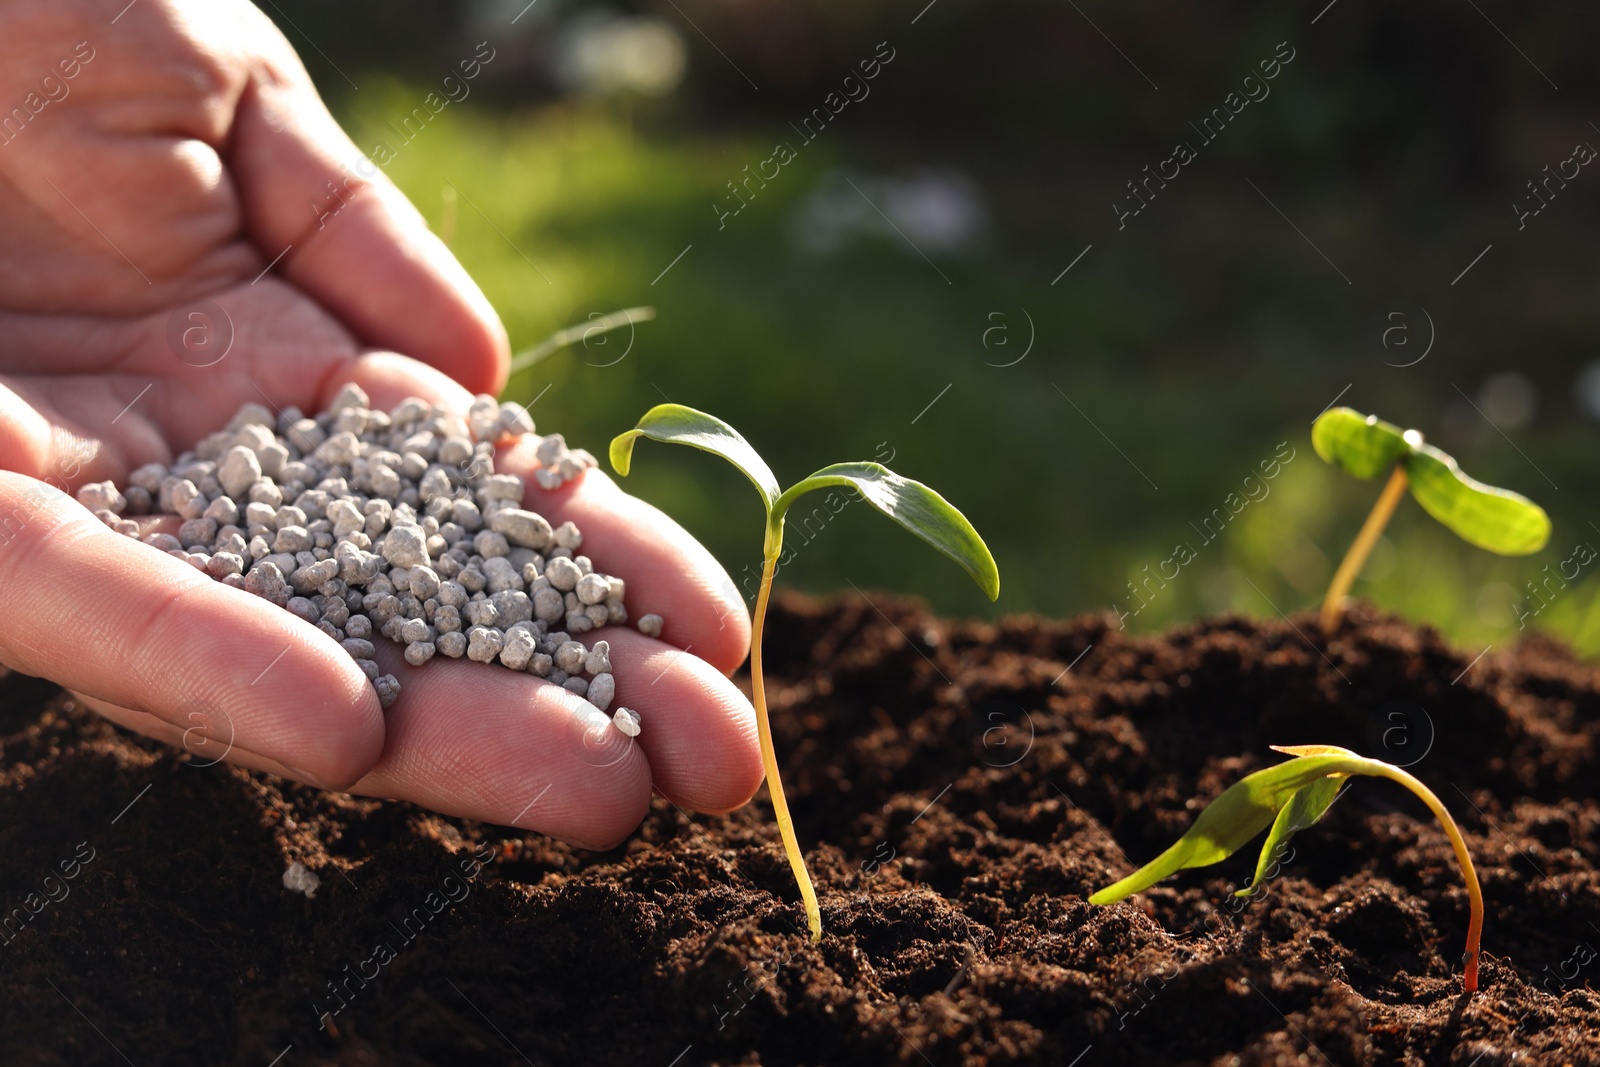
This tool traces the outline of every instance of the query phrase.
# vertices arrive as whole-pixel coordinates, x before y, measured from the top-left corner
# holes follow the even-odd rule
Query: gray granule
[[[536,617],[546,622],[554,622],[564,617],[565,609],[561,594],[552,588],[545,588],[534,594],[533,601]]]
[[[562,592],[573,591],[583,575],[579,567],[568,558],[557,557],[548,561],[545,574],[553,588]]]
[[[186,518],[198,517],[204,508],[203,498],[198,488],[191,482],[186,479],[169,478],[163,480],[161,490],[161,505],[163,510],[176,513]],[[197,500],[202,502],[196,507]]]
[[[527,623],[517,623],[507,630],[504,636],[502,649],[500,653],[500,663],[514,670],[525,670],[535,654],[537,635]]]
[[[264,476],[257,453],[244,445],[238,445],[225,452],[217,471],[217,477],[227,495],[234,498],[242,498],[254,484]]]
[[[491,627],[476,625],[467,631],[468,647],[467,654],[469,659],[479,662],[487,663],[493,661],[500,653],[505,645],[501,630]]]
[[[610,586],[604,576],[598,574],[590,573],[584,575],[575,586],[575,590],[578,600],[585,605],[593,605],[602,603],[610,594]]]
[[[569,640],[558,647],[553,655],[556,666],[568,674],[576,674],[582,671],[588,655],[588,651],[580,642]]]
[[[536,550],[542,550],[550,544],[552,529],[549,523],[540,514],[516,508],[506,508],[496,512],[488,524],[492,531],[504,535],[504,539],[511,544]]]
[[[484,559],[483,570],[486,582],[485,589],[491,595],[510,590],[521,590],[525,584],[517,570],[506,557],[498,556]]]
[[[586,694],[588,700],[602,711],[608,711],[615,694],[615,684],[613,675],[609,673],[601,673],[593,677],[589,682]]]
[[[211,544],[216,538],[218,525],[214,519],[196,518],[185,521],[179,528],[178,539],[186,549]]]
[[[128,498],[109,481],[90,483],[80,488],[77,494],[77,499],[92,511],[105,510],[119,514],[128,507]]]
[[[499,402],[493,397],[483,393],[474,398],[469,408],[467,418],[470,431],[475,440],[493,442],[499,438],[501,430]]]
[[[375,679],[373,683],[380,702],[381,707],[386,709],[392,705],[398,697],[400,690],[400,682],[392,675],[385,674]]]
[[[606,709],[615,695],[608,646],[598,641],[592,651],[574,637],[600,625],[626,621],[625,584],[578,555],[584,536],[570,520],[554,526],[526,503],[529,488],[521,477],[494,472],[495,447],[523,437],[532,443],[540,465],[533,478],[542,489],[557,489],[596,464],[589,452],[569,448],[560,434],[539,438],[526,408],[485,396],[476,397],[465,418],[412,397],[387,412],[375,410],[359,386],[345,385],[324,413],[311,417],[291,406],[275,413],[253,402],[169,465],[149,462],[131,472],[126,487],[98,481],[81,487],[77,499],[110,528],[183,560],[214,579],[281,606],[338,642],[371,681],[385,709],[398,697],[401,682],[378,668],[374,643],[379,637],[401,644],[412,669],[436,656],[490,663],[548,678]],[[166,513],[183,519],[176,534],[142,534],[128,516]]]

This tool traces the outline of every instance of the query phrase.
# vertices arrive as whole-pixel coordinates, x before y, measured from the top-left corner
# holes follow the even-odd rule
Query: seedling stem
[[[750,660],[753,700],[757,721],[761,755],[770,797],[788,859],[802,896],[812,941],[821,940],[821,919],[819,903],[794,828],[780,776],[765,695],[762,659],[762,638],[765,617],[781,545],[781,532],[776,545],[769,547],[764,563],[752,624]]]
[[[588,343],[591,337],[622,327],[653,320],[656,315],[654,307],[642,306],[625,309],[605,316],[593,315],[586,321],[557,331],[545,340],[528,349],[513,355],[510,366],[510,373],[515,374],[532,366],[568,346],[578,342]]]
[[[1456,823],[1435,794],[1419,780],[1403,769],[1393,765],[1372,761],[1374,766],[1365,773],[1386,777],[1406,787],[1426,805],[1438,820],[1452,845],[1466,884],[1469,896],[1469,923],[1464,960],[1463,986],[1466,992],[1475,992],[1478,985],[1480,942],[1484,919],[1484,904],[1481,889],[1470,854]]]
[[[1373,549],[1405,494],[1408,480],[1403,466],[1396,466],[1390,478],[1336,572],[1328,590],[1321,611],[1321,622],[1325,631],[1330,631],[1338,622],[1342,612],[1344,600],[1355,579],[1365,565]]]

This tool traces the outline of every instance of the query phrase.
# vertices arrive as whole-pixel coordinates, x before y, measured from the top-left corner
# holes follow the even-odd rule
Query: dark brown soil
[[[503,828],[444,819],[405,805],[353,800],[222,767],[204,768],[88,716],[48,684],[15,675],[1,680],[0,905],[13,920],[0,941],[0,1056],[7,1064],[316,1064],[1059,1064],[1600,1064],[1600,803],[1600,676],[1539,640],[1473,657],[1404,622],[1359,608],[1342,634],[1325,644],[1313,620],[1210,619],[1155,638],[1128,638],[1100,619],[963,624],[932,618],[913,603],[877,597],[820,603],[787,598],[769,624],[776,729],[799,829],[822,895],[826,938],[811,945],[765,802],[727,817],[688,817],[663,800],[624,849],[596,856]],[[1303,834],[1263,894],[1241,903],[1227,893],[1254,865],[1253,849],[1219,866],[1182,874],[1131,902],[1100,909],[1083,898],[1172,842],[1201,805],[1242,774],[1278,759],[1268,744],[1331,742],[1408,764],[1461,818],[1488,897],[1483,989],[1470,999],[1459,992],[1467,897],[1445,838],[1420,804],[1390,782],[1356,781],[1322,824]],[[313,900],[283,890],[281,873],[296,859],[322,874]]]

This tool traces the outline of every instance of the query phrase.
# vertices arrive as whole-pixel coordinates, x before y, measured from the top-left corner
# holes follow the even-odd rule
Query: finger
[[[357,793],[407,800],[442,813],[521,827],[596,850],[614,847],[638,826],[649,808],[652,770],[641,746],[612,726],[610,718],[567,690],[527,674],[465,660],[437,657],[419,669],[406,663],[398,645],[383,640],[378,650],[380,665],[401,680],[401,694],[388,710],[385,752],[372,772],[352,787]]]
[[[72,428],[65,420],[46,417],[37,398],[53,384],[30,378],[14,379],[0,378],[0,469],[10,470],[73,488],[83,481],[123,477],[127,470],[118,449],[108,447],[94,436]],[[87,393],[109,395],[112,387],[105,383],[95,383],[82,390]]]
[[[379,652],[385,667],[403,677],[401,698],[390,711],[389,748],[381,764],[355,790],[415,801],[433,809],[535,830],[589,847],[605,847],[632,830],[642,816],[628,790],[617,793],[608,771],[633,757],[632,742],[610,725],[609,717],[595,717],[574,697],[546,683],[528,693],[530,679],[494,667],[439,660],[416,670],[391,650]],[[613,704],[638,710],[644,725],[637,742],[649,764],[650,783],[671,802],[692,812],[719,813],[739,808],[752,797],[763,779],[753,710],[738,690],[708,663],[635,633],[613,628],[595,634],[610,640],[619,693]],[[583,825],[557,803],[572,794],[573,784],[511,752],[516,766],[485,771],[459,769],[452,751],[464,717],[458,694],[472,691],[479,700],[486,670],[505,674],[502,698],[529,701],[529,710],[510,724],[490,723],[487,729],[527,734],[526,743],[566,756],[576,779],[593,777],[610,812],[599,812],[595,825]],[[303,776],[278,762],[238,747],[223,715],[197,715],[188,731],[159,718],[87,698],[82,703],[122,726],[187,751],[198,768],[224,761],[290,778]],[[448,667],[475,673],[463,683],[429,676]],[[417,702],[436,701],[435,690],[448,697],[453,687],[458,702],[446,707],[418,708]],[[443,738],[414,720],[439,715]],[[580,738],[570,737],[571,718],[584,715]],[[513,779],[507,787],[488,783],[502,771]],[[415,760],[417,746],[442,759]],[[487,749],[501,751],[505,738],[490,738]],[[633,786],[634,767],[619,769]],[[593,810],[592,800],[576,806]]]
[[[539,490],[530,477],[538,465],[534,442],[526,439],[501,453],[495,469],[523,476],[529,482],[524,504],[555,524],[571,520],[585,537],[579,552],[589,556],[597,569],[621,578],[626,582],[626,604],[631,621],[651,612],[665,619],[662,640],[691,652],[729,674],[742,663],[749,648],[750,622],[745,605],[727,572],[701,544],[659,509],[622,491],[609,477],[595,468],[556,491]]]
[[[337,786],[350,783],[370,768],[382,749],[384,726],[379,704],[367,678],[343,650],[315,628],[269,602],[210,579],[186,563],[110,530],[80,505],[46,483],[0,471],[0,589],[5,589],[7,610],[0,614],[0,661],[103,701],[156,717],[183,730],[196,726],[192,713],[219,724],[223,713],[231,716],[236,745],[296,769],[297,777]]]
[[[585,636],[585,641],[607,639],[617,692],[612,707],[626,706],[639,713],[642,726],[638,741],[648,757],[655,788],[674,803],[691,810],[709,813],[729,812],[749,801],[763,779],[754,708],[739,690],[713,666],[690,653],[622,627],[606,627]]]
[[[182,750],[191,757],[187,766],[201,769],[225,763],[262,771],[324,789],[337,788],[276,761],[239,747],[234,737],[235,721],[233,716],[222,709],[190,713],[191,725],[185,730],[153,715],[119,706],[93,696],[73,692],[79,703],[121,727]]]
[[[243,206],[247,230],[266,256],[284,255],[276,269],[332,310],[368,344],[410,354],[448,373],[474,392],[499,392],[508,371],[509,351],[504,329],[486,298],[405,197],[369,158],[361,154],[327,111],[294,53],[270,25],[261,66],[239,101],[228,158]]]

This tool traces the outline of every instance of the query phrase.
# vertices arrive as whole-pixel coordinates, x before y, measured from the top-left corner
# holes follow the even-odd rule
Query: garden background
[[[948,563],[852,506],[791,517],[786,583],[807,590],[891,588],[918,592],[947,614],[1120,612],[1127,627],[1144,631],[1205,612],[1293,613],[1313,606],[1380,487],[1330,470],[1310,449],[1310,422],[1335,400],[1422,430],[1478,478],[1526,493],[1550,510],[1556,533],[1542,554],[1508,561],[1469,548],[1407,502],[1355,590],[1473,646],[1514,640],[1525,625],[1600,652],[1600,566],[1570,563],[1580,543],[1600,548],[1600,361],[1595,230],[1600,179],[1577,146],[1600,145],[1593,46],[1600,13],[1573,6],[1347,0],[1294,5],[1077,2],[665,0],[616,7],[557,0],[264,1],[359,147],[407,192],[499,308],[518,350],[597,313],[650,304],[658,318],[556,355],[514,376],[508,391],[540,425],[596,453],[650,405],[669,399],[720,414],[747,434],[786,482],[836,459],[879,458],[943,491],[984,533],[1002,569],[1002,600],[993,607]],[[738,582],[758,565],[760,505],[738,473],[706,458],[642,453],[627,488],[665,508],[708,544]]]

